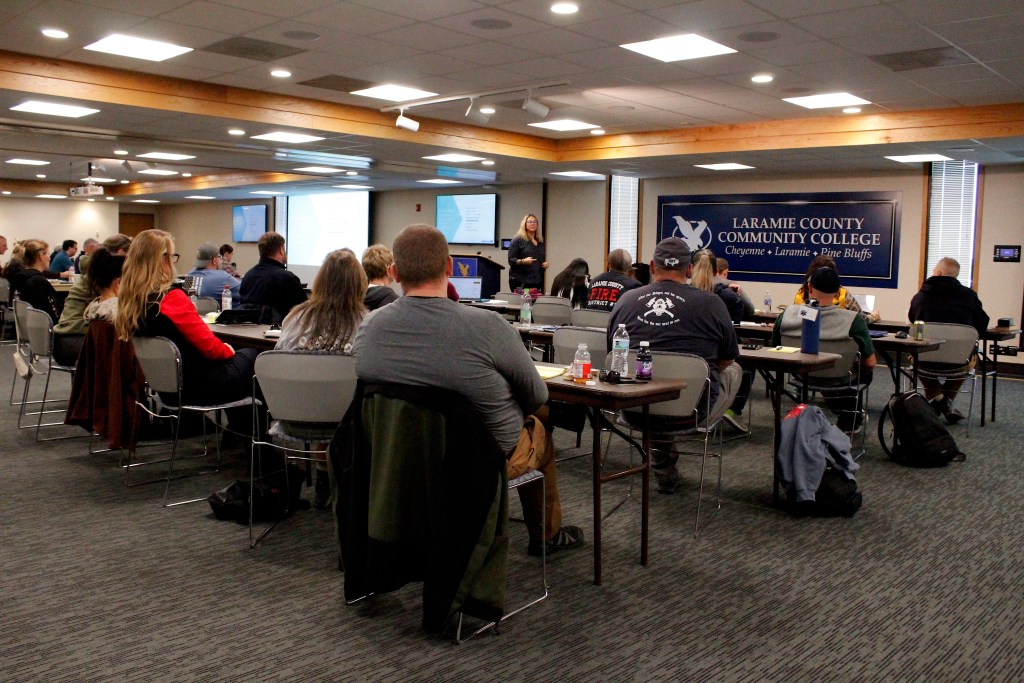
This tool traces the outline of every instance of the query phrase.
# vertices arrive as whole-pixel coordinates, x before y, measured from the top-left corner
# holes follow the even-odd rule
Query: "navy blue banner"
[[[684,239],[691,249],[707,248],[730,263],[730,279],[793,283],[801,283],[807,268],[815,256],[826,255],[834,259],[844,284],[896,289],[898,282],[899,242],[902,192],[852,192],[847,193],[663,196],[658,199],[658,239],[673,235]]]

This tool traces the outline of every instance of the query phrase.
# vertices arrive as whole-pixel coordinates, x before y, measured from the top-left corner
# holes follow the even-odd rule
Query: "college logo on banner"
[[[902,193],[896,192],[670,196],[659,197],[658,240],[671,236],[684,240],[692,252],[706,247],[730,263],[730,279],[801,283],[809,263],[819,255],[829,256],[835,261],[844,283],[872,287],[897,288],[898,282],[899,235]]]
[[[477,257],[453,257],[453,276],[458,277],[477,277]]]

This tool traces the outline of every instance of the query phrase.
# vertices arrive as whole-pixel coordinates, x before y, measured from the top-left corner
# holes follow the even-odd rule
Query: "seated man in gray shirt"
[[[356,374],[361,380],[443,388],[466,396],[508,456],[509,478],[535,468],[543,473],[547,500],[545,529],[540,528],[542,499],[531,485],[518,488],[530,537],[529,554],[539,555],[546,540],[548,553],[579,546],[584,540],[581,528],[562,525],[554,458],[549,435],[543,436],[549,447],[538,449],[517,449],[525,417],[543,408],[549,394],[515,329],[493,312],[464,306],[447,298],[447,286],[453,267],[444,235],[432,226],[419,224],[406,227],[393,242],[394,263],[388,267],[389,275],[402,286],[404,295],[393,303],[371,312],[360,326],[353,344]]]

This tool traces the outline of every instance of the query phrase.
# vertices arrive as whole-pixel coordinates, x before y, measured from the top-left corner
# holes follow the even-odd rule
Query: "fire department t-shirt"
[[[605,272],[593,279],[588,289],[588,297],[587,308],[596,310],[611,311],[621,294],[626,291],[641,286],[639,281],[623,273],[617,272]]]

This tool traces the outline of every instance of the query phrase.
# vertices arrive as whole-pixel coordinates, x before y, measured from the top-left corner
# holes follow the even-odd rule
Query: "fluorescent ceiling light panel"
[[[40,194],[35,196],[36,198],[59,199],[65,199],[66,197],[65,195],[47,194]]]
[[[565,131],[588,130],[598,128],[597,125],[570,119],[561,119],[527,124],[536,127],[565,132]]]
[[[152,175],[165,176],[176,175],[177,171],[168,170],[162,169],[145,169],[138,171],[141,174],[148,174]]]
[[[351,92],[350,94],[395,102],[402,102],[436,96],[438,93],[430,92],[404,86],[391,84],[382,85]]]
[[[153,152],[137,155],[139,158],[178,161],[190,159],[194,159],[195,155],[189,155],[173,153]]]
[[[192,48],[180,46],[169,43],[119,34],[113,34],[87,46],[83,49],[157,62],[161,62],[173,57],[192,51]]]
[[[462,181],[446,179],[428,179],[424,180],[419,180],[415,182],[429,184],[447,185],[458,184],[462,184]]]
[[[101,177],[84,177],[86,178],[81,178],[81,182],[109,183],[117,182],[116,179]]]
[[[844,107],[860,105],[871,104],[869,101],[846,92],[839,92],[817,95],[788,98],[783,98],[784,101],[803,107],[810,109],[814,109],[838,107]]]
[[[29,159],[17,158],[6,160],[6,163],[13,164],[36,166],[48,165],[50,162],[46,161]]]
[[[423,159],[454,163],[463,162],[481,161],[485,158],[461,154],[452,153],[450,154],[445,154],[422,157]]]
[[[565,177],[588,178],[600,178],[605,177],[601,174],[583,171],[566,171],[562,172],[553,172],[549,175],[556,175]]]
[[[137,203],[152,204],[160,203],[159,200],[145,199],[136,199],[138,200],[133,200],[132,204],[133,203]]]
[[[751,166],[737,163],[716,163],[712,164],[695,165],[695,167],[718,171],[727,170],[742,170],[756,168]]]
[[[201,200],[211,200],[216,198],[214,196],[198,195],[191,195],[185,197],[186,199]]]
[[[884,158],[903,163],[917,163],[926,162],[951,161],[953,158],[938,154],[918,154],[916,155],[888,156]]]
[[[293,171],[316,173],[340,173],[343,169],[333,167],[319,166],[310,166],[306,167],[294,168]]]
[[[78,118],[90,115],[98,112],[101,110],[84,107],[30,100],[10,108],[15,111],[73,118]]]
[[[325,139],[322,137],[309,135],[305,134],[293,133],[282,131],[273,132],[254,136],[251,139],[263,140],[295,144],[318,141]]]
[[[358,185],[352,184],[344,184],[340,185],[335,185],[331,187],[340,189],[353,190],[369,190],[373,188],[369,186]]]
[[[280,195],[284,194],[283,192],[273,191],[253,191],[249,194],[260,195]]]
[[[737,51],[696,34],[684,34],[653,40],[620,45],[620,47],[645,55],[664,62],[672,62],[732,53]]]

